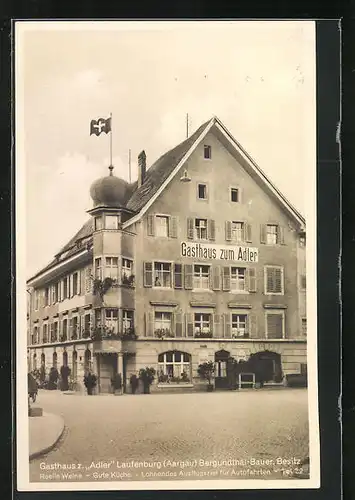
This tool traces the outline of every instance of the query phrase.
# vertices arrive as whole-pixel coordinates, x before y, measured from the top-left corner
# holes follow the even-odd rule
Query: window
[[[247,290],[246,283],[246,268],[235,267],[231,267],[231,271],[230,284],[231,290],[236,291],[245,291]]]
[[[59,301],[60,295],[60,282],[57,282],[57,283],[53,285],[52,290],[52,302],[53,304]]]
[[[58,339],[58,321],[56,321],[50,325],[51,334],[50,335],[51,339],[50,337],[51,342],[56,342]]]
[[[172,332],[172,313],[168,312],[160,312],[156,311],[154,317],[154,332],[155,336],[163,336],[167,334],[171,334]]]
[[[96,258],[95,261],[95,278],[97,279],[101,279],[102,275],[102,262],[101,258]]]
[[[50,289],[51,288],[47,287],[44,292],[44,303],[45,307],[48,306],[49,306],[50,302]]]
[[[235,222],[233,221],[231,226],[232,236],[232,241],[236,242],[240,242],[244,241],[244,223],[242,222]]]
[[[193,286],[194,289],[209,289],[210,279],[210,266],[202,265],[194,265],[194,269]]]
[[[63,299],[65,299],[69,298],[69,277],[65,277],[63,281]]]
[[[283,311],[279,312],[266,312],[266,337],[269,339],[279,339],[284,338],[284,312]]]
[[[48,324],[46,323],[44,324],[43,325],[43,336],[42,341],[43,343],[47,343],[48,341]]]
[[[79,336],[78,320],[78,316],[73,316],[72,319],[72,326],[71,339],[77,339]]]
[[[87,338],[90,336],[91,330],[91,317],[90,313],[84,315],[84,323],[83,338]]]
[[[118,257],[106,257],[105,260],[105,278],[112,278],[113,280],[117,280],[118,278]]]
[[[265,266],[265,294],[271,294],[284,295],[284,283],[283,268],[274,266]]]
[[[102,217],[95,217],[95,230],[98,231],[103,229],[103,224]]]
[[[195,313],[194,316],[194,327],[195,337],[197,333],[197,335],[206,334],[211,334],[211,314],[201,313]]]
[[[118,309],[114,308],[116,309],[106,309],[105,312],[105,324],[108,329],[110,333],[117,334],[118,332]]]
[[[207,159],[211,159],[211,146],[209,145],[204,145],[204,158]]]
[[[154,282],[153,286],[158,287],[160,287],[171,288],[172,284],[171,273],[171,263],[154,262]]]
[[[113,230],[117,230],[118,228],[118,217],[115,215],[106,215],[105,218],[105,229]]]
[[[62,328],[62,333],[61,340],[63,341],[67,340],[68,334],[68,321],[67,319],[63,319]]]
[[[247,337],[247,315],[245,314],[232,314],[232,337],[234,338],[243,337]]]
[[[36,325],[33,329],[32,342],[32,344],[37,344],[38,342],[38,328]]]
[[[123,310],[122,315],[122,321],[123,333],[128,333],[132,331],[133,329],[133,311]]]
[[[301,322],[302,332],[302,336],[306,336],[307,334],[307,320],[306,318],[302,318]]]
[[[299,241],[299,243],[301,247],[305,247],[306,245],[306,240],[305,236],[300,236]]]
[[[172,351],[164,353],[158,355],[158,383],[165,383],[184,382],[186,383],[191,382],[191,366],[190,355],[186,353],[177,351]]]
[[[270,245],[276,245],[278,242],[278,226],[276,225],[268,224],[266,227],[266,243]]]
[[[207,238],[207,219],[195,219],[195,230],[196,238],[199,239],[206,240]]]
[[[35,290],[34,295],[34,304],[35,310],[38,310],[39,308],[39,291],[37,290]]]
[[[201,199],[206,200],[207,198],[207,185],[205,184],[198,184],[198,199]]]
[[[231,193],[231,201],[234,202],[239,202],[239,190],[236,188],[231,188],[230,195]]]
[[[73,274],[73,279],[72,277],[73,283],[73,290],[72,294],[74,295],[79,294],[79,276],[78,272],[77,272]]]
[[[133,261],[129,259],[123,258],[122,261],[122,278],[124,281],[124,278],[129,278],[133,273]]]
[[[169,217],[167,216],[156,216],[155,221],[155,230],[156,236],[161,237],[168,237],[169,235]]]

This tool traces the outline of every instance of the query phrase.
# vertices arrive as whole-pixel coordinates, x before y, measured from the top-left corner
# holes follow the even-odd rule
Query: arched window
[[[45,355],[43,352],[41,355],[41,365],[45,365]]]
[[[56,368],[57,368],[57,354],[55,351],[53,354],[53,367]]]
[[[168,383],[181,382],[186,383],[191,382],[191,357],[188,353],[177,351],[170,351],[163,353],[158,356],[158,383]]]
[[[88,349],[86,349],[84,356],[84,372],[87,373],[90,369],[91,371],[91,351]]]
[[[72,376],[75,381],[77,378],[77,351],[73,351],[72,358]]]
[[[63,353],[63,366],[68,366],[68,354],[65,350]]]
[[[35,352],[33,355],[33,370],[37,369],[37,357]]]

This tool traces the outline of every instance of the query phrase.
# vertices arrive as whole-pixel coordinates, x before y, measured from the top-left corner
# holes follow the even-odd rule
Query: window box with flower
[[[135,276],[133,274],[129,275],[125,274],[127,273],[123,273],[122,278],[122,285],[125,286],[130,287],[134,287],[135,280]]]
[[[174,338],[174,336],[171,330],[166,328],[162,328],[158,329],[155,329],[154,334],[154,336],[160,339],[169,338]]]

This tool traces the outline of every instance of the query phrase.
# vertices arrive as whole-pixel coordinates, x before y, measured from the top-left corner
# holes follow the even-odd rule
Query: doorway
[[[220,350],[215,353],[215,389],[228,389],[229,384],[228,383],[228,360],[230,356],[230,352],[224,350]]]
[[[281,355],[277,353],[269,351],[263,351],[251,355],[250,360],[254,366],[258,377],[262,383],[267,382],[281,383],[283,378],[282,369],[281,359]]]

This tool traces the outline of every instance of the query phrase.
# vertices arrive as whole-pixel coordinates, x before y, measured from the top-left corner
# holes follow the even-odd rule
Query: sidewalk
[[[29,417],[29,459],[31,460],[50,451],[56,444],[62,435],[64,430],[64,420],[59,416],[44,412],[41,417]]]

